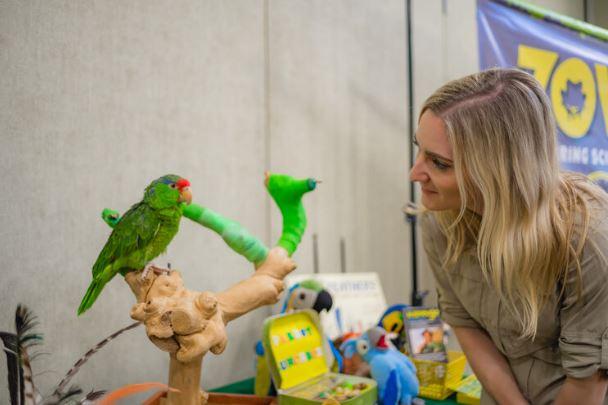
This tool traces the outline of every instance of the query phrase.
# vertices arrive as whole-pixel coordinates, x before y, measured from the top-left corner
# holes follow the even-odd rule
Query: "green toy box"
[[[324,337],[317,313],[311,310],[303,310],[268,318],[265,322],[262,341],[266,359],[278,392],[279,404],[296,405],[339,403],[345,405],[371,405],[377,403],[377,383],[372,379],[329,372],[333,359],[328,341]]]

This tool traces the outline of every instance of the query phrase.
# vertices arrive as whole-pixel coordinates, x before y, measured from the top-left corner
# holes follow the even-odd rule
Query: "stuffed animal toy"
[[[384,405],[410,405],[419,392],[419,384],[416,374],[416,368],[410,359],[394,347],[390,341],[388,333],[382,327],[375,327],[365,332],[362,337],[344,342],[342,348],[346,358],[352,357],[356,353],[360,354],[371,367],[371,376],[378,382],[379,404]]]

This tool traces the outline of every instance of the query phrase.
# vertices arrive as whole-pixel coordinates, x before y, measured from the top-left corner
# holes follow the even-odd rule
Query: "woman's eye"
[[[432,162],[435,167],[440,170],[446,170],[450,168],[452,166],[437,159],[432,159]]]

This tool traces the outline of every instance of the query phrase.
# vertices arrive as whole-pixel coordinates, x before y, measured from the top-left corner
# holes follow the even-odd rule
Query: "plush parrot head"
[[[189,204],[192,199],[192,194],[190,188],[190,182],[186,179],[176,175],[169,174],[159,178],[150,183],[145,190],[144,197],[144,201],[153,207],[158,209],[174,207],[181,203]]]
[[[321,313],[324,309],[328,311],[332,308],[333,302],[331,294],[326,290],[323,287],[321,283],[315,280],[309,279],[293,285],[288,291],[281,313],[287,312],[291,310],[304,309],[312,309],[319,313]]]
[[[377,325],[393,335],[391,339],[392,343],[399,349],[404,348],[405,342],[403,331],[404,331],[404,319],[403,310],[407,308],[408,306],[404,304],[396,304],[389,307],[382,315]]]
[[[408,306],[404,304],[397,304],[391,306],[384,312],[379,321],[377,326],[384,328],[387,332],[400,333],[402,332],[404,326],[403,311]]]
[[[340,349],[346,358],[352,358],[357,352],[368,364],[375,355],[395,348],[390,341],[388,333],[382,327],[374,327],[365,332],[361,337],[354,339],[349,339],[343,343]]]

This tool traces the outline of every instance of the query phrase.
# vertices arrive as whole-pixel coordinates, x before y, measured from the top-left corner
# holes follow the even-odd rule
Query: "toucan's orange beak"
[[[185,202],[189,205],[192,201],[192,193],[190,187],[190,182],[186,179],[181,178],[176,184],[180,193],[180,197],[178,201],[181,202]]]

